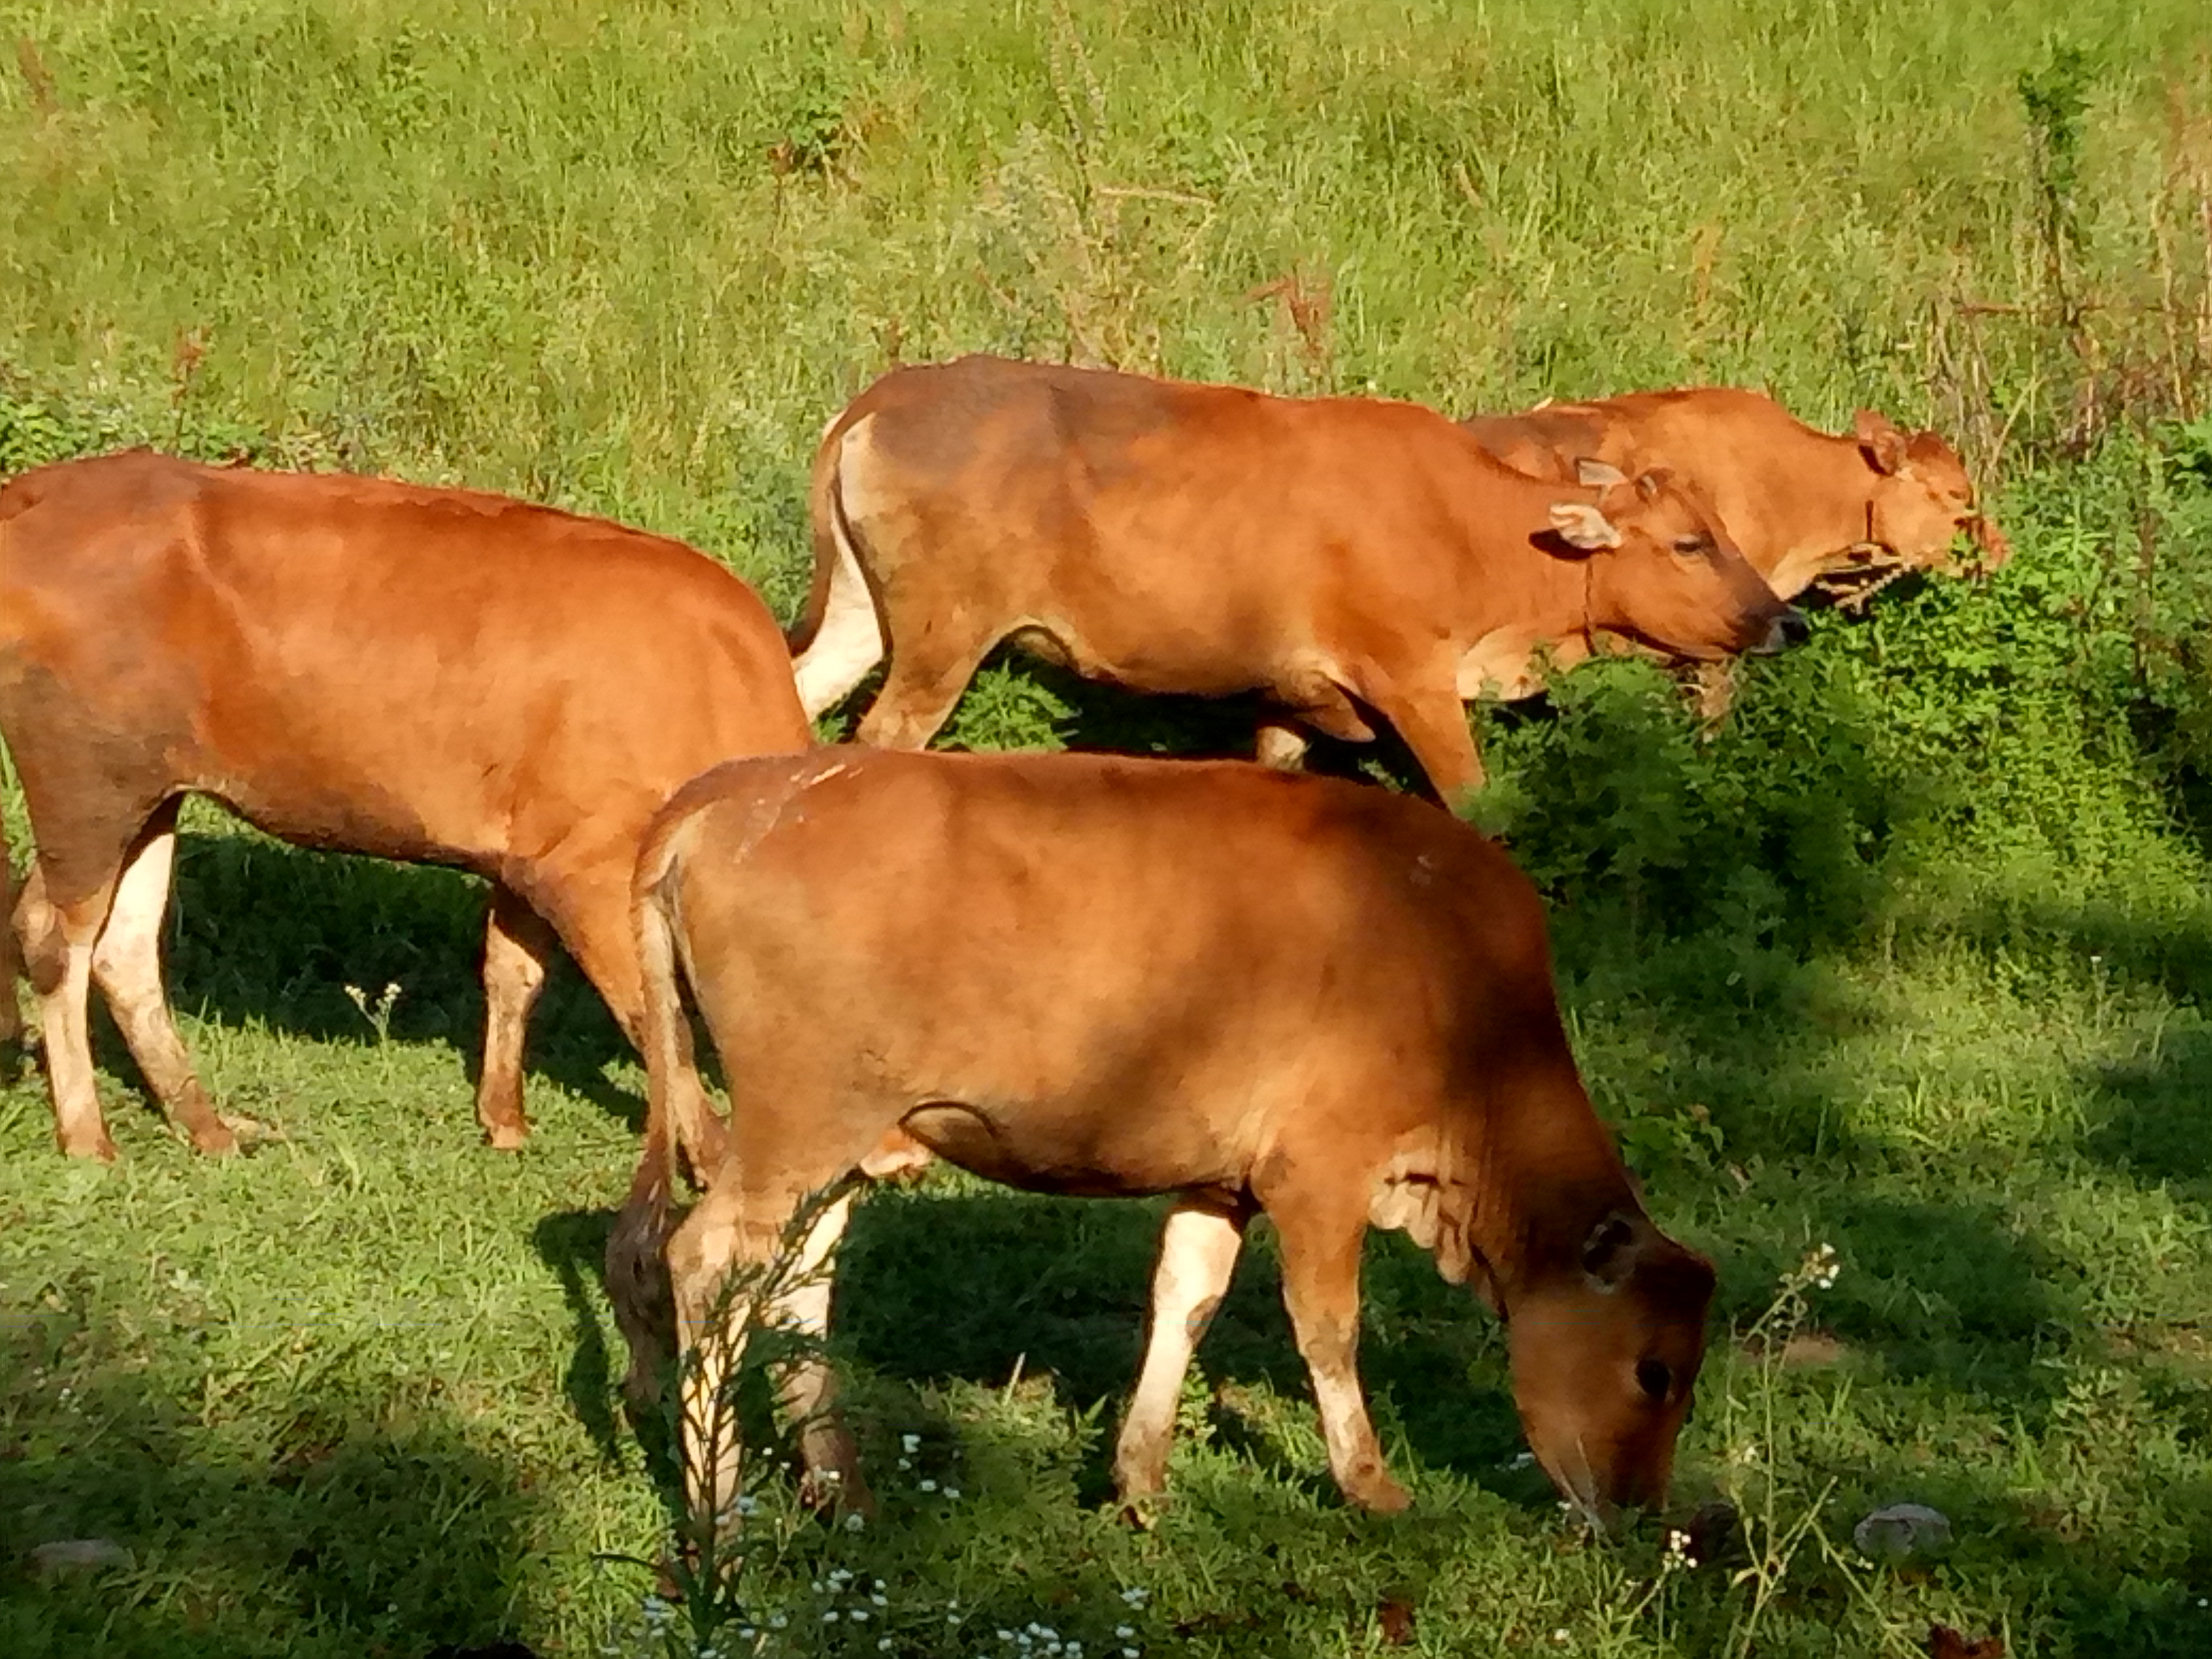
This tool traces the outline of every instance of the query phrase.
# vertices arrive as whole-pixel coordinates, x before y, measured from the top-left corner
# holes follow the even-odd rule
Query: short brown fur
[[[1859,410],[1851,434],[1838,437],[1808,427],[1765,395],[1738,388],[1704,387],[1638,392],[1584,402],[1550,404],[1519,415],[1473,417],[1462,423],[1492,456],[1534,478],[1570,482],[1580,458],[1593,455],[1617,467],[1661,466],[1697,483],[1741,551],[1780,597],[1790,599],[1824,578],[1902,569],[1948,569],[1955,538],[1966,534],[1980,550],[1982,568],[1994,570],[2009,556],[2009,547],[1993,523],[1978,511],[1973,484],[1955,451],[1932,430],[1905,434],[1875,410]]]
[[[0,726],[21,779],[38,848],[15,914],[26,964],[40,997],[60,1145],[73,1155],[114,1156],[93,1085],[83,1003],[98,981],[149,1085],[204,1151],[235,1144],[195,1077],[162,994],[157,943],[181,794],[210,794],[270,833],[299,844],[461,866],[495,883],[484,964],[489,1019],[478,1113],[495,1145],[520,1144],[523,1028],[558,938],[635,1036],[641,1012],[629,892],[640,834],[653,812],[681,782],[723,758],[809,745],[779,633],[756,594],[705,556],[665,538],[495,495],[369,478],[216,469],[137,451],[40,468],[0,487]],[[720,1133],[702,1101],[679,1109],[681,1137],[708,1157]]]
[[[793,631],[802,701],[811,714],[835,705],[889,649],[889,677],[858,732],[868,744],[918,749],[942,725],[986,653],[1006,637],[1092,678],[1140,690],[1214,696],[1260,691],[1285,713],[1262,732],[1262,757],[1289,762],[1304,746],[1290,721],[1357,742],[1372,737],[1368,710],[1389,721],[1447,802],[1478,787],[1483,774],[1462,704],[1484,690],[1523,696],[1543,655],[1577,660],[1601,634],[1621,635],[1670,656],[1705,660],[1778,645],[1792,617],[1729,544],[1695,494],[1656,471],[1584,488],[1537,483],[1496,461],[1447,419],[1412,404],[1371,398],[1302,399],[1113,373],[971,357],[886,374],[849,405],[826,433],[814,471],[815,580],[805,617]]]
[[[1407,1501],[1383,1465],[1355,1372],[1361,1244],[1370,1224],[1402,1228],[1509,1317],[1515,1394],[1534,1449],[1564,1493],[1594,1515],[1661,1501],[1703,1351],[1711,1266],[1656,1230],[1583,1089],[1557,1012],[1541,905],[1501,850],[1451,817],[1388,792],[1235,763],[1172,763],[1093,756],[905,754],[847,749],[724,765],[684,788],[648,832],[637,875],[652,1088],[644,1160],[609,1248],[610,1279],[641,1381],[653,1367],[653,1286],[665,1250],[684,1343],[703,1355],[684,1415],[697,1423],[734,1353],[705,1317],[731,1265],[768,1259],[804,1195],[920,1146],[988,1177],[1037,1191],[1096,1196],[1172,1194],[1144,1372],[1121,1433],[1116,1479],[1132,1498],[1161,1487],[1182,1373],[1255,1213],[1275,1222],[1295,1334],[1314,1378],[1334,1475],[1350,1499],[1383,1510]],[[732,1080],[731,1146],[702,1201],[670,1237],[670,1104],[696,1086],[676,976],[679,960]],[[849,1436],[819,1416],[830,1382],[817,1366],[786,1379],[811,1464],[866,1501]],[[725,1516],[733,1491],[733,1449],[686,1449],[695,1513]],[[809,1248],[832,1248],[842,1206]],[[821,1327],[827,1291],[799,1314]]]

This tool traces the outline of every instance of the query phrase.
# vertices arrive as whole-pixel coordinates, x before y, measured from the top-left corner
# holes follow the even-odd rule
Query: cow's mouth
[[[1571,1444],[1572,1464],[1540,1452],[1539,1462],[1565,1498],[1565,1506],[1580,1516],[1589,1528],[1600,1536],[1609,1535],[1614,1523],[1614,1510],[1596,1493],[1595,1479],[1579,1433]]]

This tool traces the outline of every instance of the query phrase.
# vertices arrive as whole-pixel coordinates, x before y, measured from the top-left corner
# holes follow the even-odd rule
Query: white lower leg
[[[769,1315],[776,1325],[796,1333],[813,1351],[784,1366],[777,1382],[784,1409],[799,1440],[815,1500],[860,1510],[872,1508],[872,1498],[860,1474],[856,1444],[836,1411],[836,1386],[834,1373],[817,1349],[829,1334],[834,1254],[849,1223],[854,1195],[848,1191],[825,1206],[807,1234],[790,1274],[792,1287],[772,1301]]]
[[[193,1067],[168,1006],[162,981],[159,943],[161,923],[168,905],[176,837],[173,829],[156,829],[136,849],[124,867],[93,957],[93,973],[138,1068],[171,1121],[188,1131],[197,1149],[214,1154],[235,1151],[238,1139],[233,1128],[218,1116]]]
[[[1125,1498],[1162,1490],[1182,1385],[1195,1349],[1224,1295],[1241,1247],[1243,1220],[1210,1206],[1184,1202],[1170,1211],[1164,1225],[1153,1285],[1145,1358],[1118,1440],[1115,1468],[1116,1486]]]
[[[113,1159],[117,1152],[106,1129],[98,1097],[88,1030],[88,1008],[93,950],[90,942],[61,943],[55,950],[60,969],[52,988],[39,996],[45,1053],[60,1150],[70,1156]]]

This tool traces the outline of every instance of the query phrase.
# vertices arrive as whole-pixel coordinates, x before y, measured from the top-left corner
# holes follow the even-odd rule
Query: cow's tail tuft
[[[695,1076],[690,1026],[681,1000],[673,910],[684,817],[665,819],[659,832],[649,837],[639,866],[634,899],[634,923],[639,942],[643,986],[642,1048],[648,1072],[648,1097],[643,1150],[629,1194],[608,1238],[605,1269],[611,1303],[630,1350],[631,1366],[624,1388],[634,1402],[648,1403],[657,1395],[659,1363],[674,1346],[673,1300],[665,1253],[670,1235],[678,1138],[674,1116],[676,1091]]]

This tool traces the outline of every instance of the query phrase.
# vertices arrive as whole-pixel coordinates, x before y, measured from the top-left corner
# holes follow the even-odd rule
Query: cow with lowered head
[[[1594,1517],[1661,1503],[1703,1355],[1712,1267],[1655,1227],[1582,1085],[1556,1004],[1541,904],[1500,848],[1450,817],[1382,790],[1235,763],[1161,762],[1098,756],[909,754],[854,748],[727,763],[685,787],[647,833],[636,876],[651,1084],[645,1156],[609,1244],[610,1285],[633,1351],[633,1383],[652,1376],[664,1261],[685,1349],[684,1468],[696,1521],[726,1523],[737,1492],[738,1449],[722,1388],[744,1335],[714,1319],[718,1292],[736,1264],[799,1258],[776,1313],[819,1334],[829,1316],[828,1261],[852,1203],[849,1190],[805,1221],[808,1195],[931,1155],[1025,1190],[1091,1197],[1170,1196],[1141,1372],[1121,1431],[1115,1472],[1125,1497],[1162,1487],[1181,1382],[1255,1216],[1273,1220],[1295,1339],[1311,1375],[1332,1472],[1352,1502],[1388,1511],[1408,1500],[1385,1466],[1356,1372],[1362,1244],[1370,1226],[1402,1229],[1508,1321],[1513,1390],[1531,1448],[1565,1497]],[[672,1107],[697,1091],[678,963],[731,1079],[730,1142],[701,1202],[671,1236]],[[830,1376],[815,1363],[788,1367],[783,1386],[810,1467],[852,1503],[867,1502],[850,1436],[830,1413]]]
[[[1483,775],[1462,704],[1480,694],[1525,696],[1540,685],[1539,665],[1587,656],[1600,635],[1620,636],[1669,657],[1701,660],[1778,647],[1802,625],[1735,550],[1700,496],[1662,471],[1624,469],[1592,458],[1565,483],[1534,481],[1498,462],[1448,419],[1415,405],[1372,398],[1284,398],[1236,388],[975,356],[884,375],[832,422],[816,456],[811,498],[816,568],[806,610],[793,636],[801,700],[811,715],[839,702],[889,651],[888,676],[858,731],[866,744],[919,749],[943,724],[987,653],[1006,638],[1084,675],[1142,691],[1214,696],[1259,691],[1281,712],[1261,731],[1261,757],[1289,763],[1305,748],[1298,726],[1366,742],[1376,714],[1394,727],[1447,803],[1479,787]]]
[[[1995,569],[2009,557],[2009,544],[1978,507],[1974,486],[1956,452],[1935,431],[1902,432],[1881,414],[1861,409],[1848,435],[1831,435],[1800,422],[1771,398],[1747,390],[1709,387],[1638,392],[1583,402],[1547,404],[1518,415],[1473,417],[1461,423],[1492,456],[1534,478],[1571,481],[1582,459],[1663,467],[1696,483],[1742,555],[1785,600],[1824,580],[1863,583],[1893,573],[1951,568],[1954,544],[1963,536],[1975,546],[1982,568]]]

